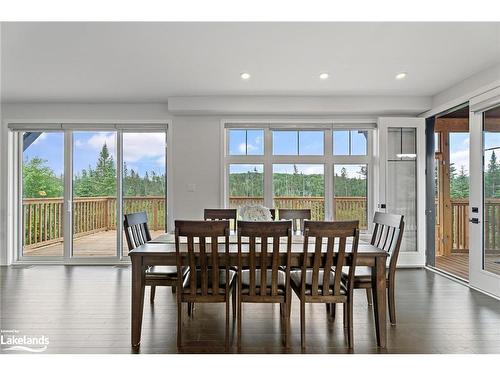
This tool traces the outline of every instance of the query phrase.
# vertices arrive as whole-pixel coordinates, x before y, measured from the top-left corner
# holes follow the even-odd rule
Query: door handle
[[[472,218],[468,220],[470,221],[468,222],[470,222],[474,224],[479,224],[479,222],[480,222],[478,218]]]

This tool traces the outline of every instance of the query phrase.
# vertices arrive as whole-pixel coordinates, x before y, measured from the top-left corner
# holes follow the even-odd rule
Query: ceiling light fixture
[[[240,74],[240,76],[242,80],[246,80],[250,79],[251,75],[249,73],[245,72],[244,72]]]
[[[395,77],[397,80],[401,80],[406,78],[407,77],[407,73],[405,72],[400,72],[402,73],[398,73]]]
[[[321,73],[320,73],[319,77],[321,80],[325,80],[329,78],[329,74],[325,72]]]

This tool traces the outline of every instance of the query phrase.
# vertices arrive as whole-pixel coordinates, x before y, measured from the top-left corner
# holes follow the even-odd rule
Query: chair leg
[[[348,326],[348,316],[347,318],[348,313],[347,309],[347,305],[345,302],[343,305],[343,320],[344,328],[347,328]]]
[[[366,288],[365,290],[366,292],[367,302],[369,306],[372,306],[373,304],[372,292],[372,288]]]
[[[326,304],[325,303],[326,307],[327,314],[330,313],[331,308],[331,304],[327,303]]]
[[[348,328],[347,326],[348,332],[348,347],[352,349],[354,341],[353,332],[353,307],[352,300],[346,303],[348,312],[347,316],[348,322]]]
[[[284,314],[285,334],[285,347],[288,348],[289,348],[289,343],[290,327],[289,308],[288,306],[290,305],[290,301],[287,303],[285,303]]]
[[[229,298],[230,296],[228,292],[226,295],[226,300],[225,304],[226,310],[226,316],[225,335],[225,349],[228,350],[229,346],[229,317],[230,311],[229,302]]]
[[[180,347],[181,347],[182,332],[182,303],[180,302],[177,303],[178,307],[177,322],[178,322],[177,327],[177,346]]]
[[[306,344],[305,339],[305,302],[301,300],[300,303],[300,317],[301,337],[301,345],[302,349],[305,349]]]
[[[333,320],[335,320],[336,312],[336,304],[334,303],[332,304],[330,304],[330,313]]]
[[[192,316],[192,303],[190,302],[188,302],[188,316]]]
[[[150,302],[153,303],[155,298],[155,296],[156,286],[154,285],[151,286],[150,295]]]
[[[241,346],[241,336],[242,326],[241,328],[242,320],[242,307],[241,296],[239,296],[238,301],[237,321],[237,345],[239,349]]]
[[[172,294],[175,294],[176,292],[176,286],[172,286]]]
[[[395,300],[395,292],[394,283],[390,283],[388,286],[388,302],[389,312],[390,322],[392,325],[396,325],[396,321]]]
[[[233,319],[237,318],[236,317],[237,303],[237,293],[236,286],[234,286],[232,292],[232,309]]]

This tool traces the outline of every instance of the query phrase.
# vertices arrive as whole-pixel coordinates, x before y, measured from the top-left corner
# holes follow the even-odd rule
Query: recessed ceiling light
[[[395,77],[397,80],[401,80],[406,78],[407,77],[407,73],[405,72],[400,72],[402,73],[398,73]]]
[[[320,74],[319,77],[321,80],[325,80],[329,78],[329,74],[325,72],[324,72]]]
[[[245,72],[240,74],[241,79],[246,80],[250,79],[251,75],[249,73]]]

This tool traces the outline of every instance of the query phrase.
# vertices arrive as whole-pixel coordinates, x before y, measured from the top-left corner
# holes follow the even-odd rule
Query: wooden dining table
[[[140,345],[145,289],[145,274],[147,267],[163,265],[176,266],[175,237],[171,234],[165,234],[128,252],[132,263],[131,334],[131,343],[134,348]],[[371,267],[373,295],[373,307],[375,322],[375,330],[378,346],[386,348],[386,264],[387,252],[368,243],[360,240],[358,248],[357,265]],[[291,267],[298,267],[302,265],[303,247],[303,236],[295,234],[292,238]],[[230,251],[228,261],[230,266],[238,266],[238,260],[237,237],[233,234],[230,238]],[[284,241],[280,246],[280,265],[286,265],[286,244]],[[347,247],[344,265],[351,266],[351,259],[350,246]],[[186,254],[184,265],[188,265],[186,243],[180,243],[180,252]],[[222,250],[220,265],[225,267],[224,244],[220,243]],[[247,266],[244,255],[241,264]],[[313,253],[309,252],[309,263],[312,259]],[[243,244],[243,256],[247,245]],[[314,246],[313,242],[310,246]]]

